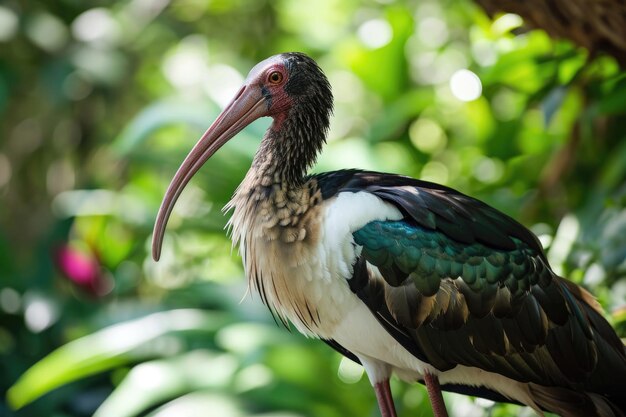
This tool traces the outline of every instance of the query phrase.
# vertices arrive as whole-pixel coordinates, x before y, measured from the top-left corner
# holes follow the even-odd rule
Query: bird
[[[321,339],[340,353],[362,365],[372,385],[382,417],[397,417],[389,383],[392,374],[404,381],[425,384],[435,417],[448,416],[441,390],[529,406],[540,416],[546,411],[565,416],[626,416],[626,354],[624,345],[603,315],[601,306],[588,291],[554,273],[537,237],[517,221],[483,202],[445,186],[405,176],[355,169],[309,174],[326,140],[333,108],[331,85],[319,65],[305,53],[289,52],[272,56],[252,67],[241,88],[184,159],[166,190],[153,228],[152,257],[158,262],[167,221],[180,194],[199,168],[227,142],[251,122],[264,116],[274,119],[263,136],[249,170],[225,208],[232,212],[228,224],[233,244],[238,246],[249,285],[279,320],[291,324],[304,335]]]

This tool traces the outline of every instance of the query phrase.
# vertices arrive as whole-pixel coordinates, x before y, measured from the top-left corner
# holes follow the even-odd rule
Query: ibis
[[[233,243],[238,244],[248,282],[272,312],[307,336],[318,338],[363,366],[372,385],[383,417],[397,416],[388,381],[393,373],[403,381],[425,383],[435,417],[448,416],[441,390],[529,406],[542,416],[545,410],[564,416],[622,416],[626,414],[626,356],[624,344],[604,318],[600,305],[588,291],[554,273],[536,236],[518,222],[484,203],[445,186],[398,175],[353,169],[308,175],[325,143],[334,102],[329,81],[314,60],[302,53],[285,53],[263,60],[251,70],[242,87],[185,158],[166,191],[153,229],[153,258],[158,261],[166,224],[176,201],[189,180],[216,151],[252,121],[267,116],[274,119],[261,141],[248,172],[226,207],[233,212],[229,221]]]

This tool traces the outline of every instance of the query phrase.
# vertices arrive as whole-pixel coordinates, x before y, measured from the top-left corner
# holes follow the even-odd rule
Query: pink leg
[[[441,390],[437,376],[425,373],[424,378],[425,383],[433,411],[434,417],[448,417],[447,409],[446,409]]]
[[[378,403],[382,416],[383,417],[397,417],[397,416],[390,389],[389,378],[375,384],[374,387]]]

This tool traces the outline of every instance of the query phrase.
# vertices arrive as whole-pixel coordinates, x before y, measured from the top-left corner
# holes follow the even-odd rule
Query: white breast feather
[[[356,251],[352,234],[370,222],[377,220],[400,220],[403,216],[397,208],[374,195],[366,192],[344,192],[338,194],[334,201],[326,208],[323,236],[320,247],[321,256],[326,258],[328,270],[333,272],[343,279],[351,279],[353,271],[352,267],[358,255]]]
[[[333,330],[340,321],[362,301],[349,289],[348,280],[352,277],[353,265],[361,249],[354,244],[352,233],[374,220],[400,220],[402,216],[398,209],[374,195],[366,192],[344,192],[328,202],[323,213],[324,220],[318,245],[305,264],[299,265],[294,275],[293,285],[301,287],[301,291],[307,292],[311,305],[315,305],[320,315],[320,321],[313,333],[296,317],[286,314],[298,330],[307,335],[325,338],[331,338]]]

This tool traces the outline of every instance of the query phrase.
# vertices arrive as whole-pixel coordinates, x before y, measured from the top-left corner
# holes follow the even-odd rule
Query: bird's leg
[[[441,390],[438,378],[437,376],[430,374],[426,372],[424,375],[424,379],[428,394],[431,404],[433,411],[434,417],[448,417],[447,409],[446,409]]]
[[[380,382],[375,383],[374,386],[378,403],[382,416],[383,417],[397,417],[395,408],[390,388],[389,379],[387,378]]]

